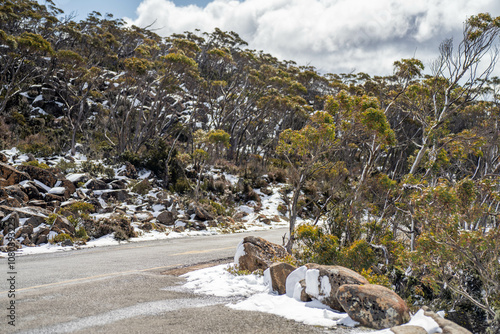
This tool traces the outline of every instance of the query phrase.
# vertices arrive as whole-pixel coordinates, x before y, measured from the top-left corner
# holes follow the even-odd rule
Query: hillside
[[[111,234],[122,241],[146,233],[184,233],[188,230],[221,233],[280,225],[290,226],[286,246],[300,261],[343,265],[363,273],[371,281],[389,285],[414,308],[425,305],[447,310],[449,318],[474,331],[499,330],[500,294],[500,219],[499,79],[490,75],[496,63],[495,51],[500,31],[500,19],[481,13],[465,21],[463,41],[443,41],[439,57],[429,70],[417,59],[394,60],[394,73],[376,77],[365,73],[323,74],[311,66],[298,66],[292,61],[282,61],[262,51],[250,50],[236,32],[184,32],[164,38],[149,29],[125,25],[124,21],[95,12],[77,23],[53,5],[46,6],[34,1],[4,0],[0,4],[0,147],[3,151],[0,180],[0,201],[4,246],[9,232],[14,233],[18,248],[50,243],[83,244]],[[25,213],[28,206],[37,212]]]

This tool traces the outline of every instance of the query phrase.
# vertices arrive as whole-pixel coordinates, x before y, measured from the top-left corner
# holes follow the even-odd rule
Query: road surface
[[[266,313],[238,311],[225,307],[230,300],[226,299],[196,295],[177,288],[184,280],[178,276],[164,273],[173,273],[171,269],[219,260],[230,261],[240,240],[247,235],[261,236],[273,242],[281,244],[281,238],[286,232],[285,228],[266,231],[132,243],[114,246],[38,255],[16,257],[16,275],[9,274],[8,259],[0,258],[0,275],[4,275],[0,282],[0,305],[3,313],[0,319],[0,333],[198,333],[322,333],[325,329],[308,326]],[[9,296],[10,284],[15,288],[15,297]]]

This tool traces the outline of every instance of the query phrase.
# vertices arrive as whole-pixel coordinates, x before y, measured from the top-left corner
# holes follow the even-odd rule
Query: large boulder
[[[273,259],[285,257],[288,253],[284,247],[270,242],[260,237],[249,236],[244,238],[240,244],[238,245],[234,260],[235,264],[237,264],[241,270],[247,270],[251,272],[260,269],[265,270],[273,263]]]
[[[449,320],[445,319],[441,317],[437,314],[433,312],[427,307],[424,306],[423,309],[424,311],[424,315],[432,318],[439,325],[442,330],[442,334],[472,334],[470,331]]]
[[[351,319],[358,322],[364,326],[376,329],[382,329],[397,326],[406,323],[410,320],[409,310],[405,302],[393,291],[383,286],[370,284],[362,285],[347,284],[339,287],[337,294],[337,298],[340,303]]]
[[[305,274],[306,292],[310,297],[318,300],[332,308],[339,311],[345,311],[337,299],[337,292],[340,286],[347,284],[355,285],[370,284],[363,276],[352,270],[341,266],[329,266],[310,263],[305,265],[308,269]]]
[[[0,178],[4,179],[4,181],[2,181],[2,186],[7,186],[17,184],[25,180],[30,180],[31,178],[29,174],[22,171],[17,170],[13,167],[9,165],[4,163],[0,163]]]
[[[174,212],[168,211],[162,211],[156,218],[159,223],[169,226],[172,225],[174,225],[177,218],[177,216]]]
[[[50,171],[49,170],[34,166],[26,165],[22,165],[17,167],[18,170],[26,173],[33,179],[35,179],[41,182],[49,187],[53,187],[56,183],[57,182],[57,178],[55,174]]]
[[[272,264],[269,268],[272,290],[276,292],[280,295],[286,294],[286,280],[290,273],[297,269],[293,265],[286,263],[282,262],[278,262]]]

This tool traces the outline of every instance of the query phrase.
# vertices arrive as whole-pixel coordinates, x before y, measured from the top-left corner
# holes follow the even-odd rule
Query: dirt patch
[[[174,268],[161,272],[162,275],[168,275],[179,276],[187,273],[193,271],[206,268],[211,267],[222,264],[229,263],[233,261],[233,260],[232,256],[231,258],[221,259],[220,260],[203,263],[192,265],[183,266]]]

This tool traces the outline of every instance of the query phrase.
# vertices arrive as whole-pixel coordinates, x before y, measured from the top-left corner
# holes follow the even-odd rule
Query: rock
[[[61,246],[73,246],[73,242],[69,239],[66,239],[61,242]]]
[[[40,225],[45,222],[45,219],[43,217],[39,216],[31,216],[25,223],[25,225],[28,224],[34,227],[35,228],[39,226]]]
[[[344,311],[342,306],[337,299],[337,291],[339,287],[345,284],[357,285],[370,283],[363,276],[352,270],[341,266],[327,266],[310,263],[305,265],[308,269],[305,276],[306,284],[307,288],[306,293],[312,297],[331,307],[333,310]]]
[[[36,187],[31,181],[23,185],[23,191],[27,194],[29,199],[32,200],[41,200],[43,197],[40,193],[37,187]]]
[[[260,190],[264,195],[268,195],[268,196],[272,194],[273,194],[273,190],[272,189],[268,187],[263,187],[265,188],[261,188]]]
[[[273,259],[284,257],[288,255],[284,247],[270,242],[260,237],[248,236],[250,237],[245,237],[238,247],[236,253],[234,262],[238,265],[241,270],[247,270],[252,272],[258,269],[266,270],[273,262]]]
[[[0,205],[0,211],[3,211],[8,213],[15,212],[19,215],[19,218],[29,218],[33,216],[39,216],[43,218],[45,218],[49,216],[52,212],[48,210],[42,208],[30,206],[26,206],[21,208],[16,208],[3,205]]]
[[[68,231],[72,234],[76,233],[75,232],[75,228],[73,225],[67,218],[60,215],[57,215],[57,216],[53,224],[52,225],[53,229],[55,227],[60,229],[62,230],[64,229]]]
[[[424,315],[432,318],[441,327],[442,331],[443,334],[472,334],[470,331],[449,320],[445,319],[441,317],[437,314],[431,311],[429,308],[424,306],[423,308],[424,312]]]
[[[31,180],[31,178],[29,174],[18,170],[5,163],[0,163],[0,178],[6,179],[5,180],[5,181],[3,185],[1,186],[7,186],[17,184],[25,180]]]
[[[119,190],[126,189],[127,185],[127,183],[123,180],[114,180],[109,184],[113,190]]]
[[[101,198],[105,200],[111,200],[113,199],[119,202],[123,202],[127,200],[130,196],[128,192],[125,190],[121,189],[118,189],[114,190],[104,190],[101,195]]]
[[[291,298],[293,298],[297,300],[301,300],[302,290],[302,286],[301,282],[304,281],[305,284],[305,275],[308,270],[306,266],[301,266],[289,274],[286,280],[286,295]]]
[[[198,205],[195,205],[194,208],[195,219],[202,221],[213,220],[214,218],[215,217],[202,207]]]
[[[49,228],[42,228],[33,234],[32,241],[37,245],[39,245],[43,243],[47,243],[48,241],[48,235],[50,232]]]
[[[0,153],[0,162],[5,163],[7,163],[8,159],[7,156],[2,153]]]
[[[33,244],[30,238],[27,234],[22,234],[23,239],[21,243],[22,245],[29,246],[33,246]]]
[[[96,179],[92,179],[86,183],[86,187],[87,189],[96,190],[103,190],[108,189],[108,186],[104,181]]]
[[[23,206],[20,201],[12,197],[8,197],[0,202],[2,206],[6,206],[14,208],[20,208]]]
[[[149,222],[154,219],[154,217],[150,212],[146,211],[142,211],[140,212],[136,212],[134,215],[135,220],[141,222]]]
[[[0,187],[5,187],[10,185],[8,181],[5,179],[0,177]]]
[[[49,187],[54,187],[57,181],[57,177],[51,172],[45,169],[39,167],[27,165],[22,165],[17,167],[17,169],[28,174],[31,178],[37,180],[41,182]]]
[[[182,226],[177,226],[173,228],[173,231],[179,233],[181,233],[185,231],[185,228]]]
[[[235,222],[236,221],[241,222],[244,217],[248,216],[248,213],[241,211],[239,211],[235,213],[232,218],[233,218]]]
[[[370,284],[362,285],[346,284],[338,288],[337,295],[338,300],[351,319],[358,322],[364,326],[376,329],[382,329],[397,326],[405,323],[410,320],[409,310],[405,302],[393,291],[383,286]]]
[[[28,202],[30,198],[29,197],[21,186],[17,185],[13,185],[11,186],[5,187],[4,189],[8,195],[14,198],[20,202],[20,203],[24,203]]]
[[[76,188],[72,181],[66,179],[62,179],[61,182],[61,187],[64,187],[67,191],[67,193],[65,193],[65,197],[68,197],[76,191]]]
[[[157,221],[165,225],[174,225],[177,218],[177,215],[170,211],[162,211],[156,218]]]
[[[404,326],[400,326],[392,327],[390,330],[396,334],[426,334],[428,333],[423,327],[410,325],[402,325]]]
[[[140,226],[138,227],[141,229],[145,231],[150,231],[154,229],[154,227],[152,223],[150,222],[146,222],[144,223]]]
[[[292,265],[287,263],[280,262],[276,262],[278,263],[274,263],[269,267],[272,286],[272,290],[277,292],[280,296],[286,293],[286,280],[289,274],[297,268]]]
[[[303,302],[307,302],[312,301],[311,297],[307,294],[306,289],[307,288],[305,279],[304,279],[299,282],[300,286],[300,298],[299,300]]]
[[[207,229],[206,225],[202,222],[194,221],[189,221],[186,226],[186,227],[191,229],[194,230],[198,231],[205,230]]]
[[[174,225],[176,220],[177,220],[177,214],[171,211],[162,211],[156,218],[156,220],[162,224],[167,225]]]
[[[16,212],[12,212],[4,218],[0,223],[0,228],[4,229],[3,230],[3,235],[6,236],[10,233],[15,231],[19,226],[19,214]]]
[[[15,235],[15,238],[19,238],[20,237],[24,234],[25,234],[28,236],[32,235],[33,233],[33,226],[29,224],[25,224],[19,229],[18,229]]]
[[[124,176],[131,179],[136,179],[138,175],[135,166],[133,165],[129,162],[125,162],[125,170],[121,171],[118,175],[120,176]]]
[[[22,247],[21,243],[17,240],[11,240],[7,245],[0,247],[0,251],[6,252],[15,251],[22,248]]]

